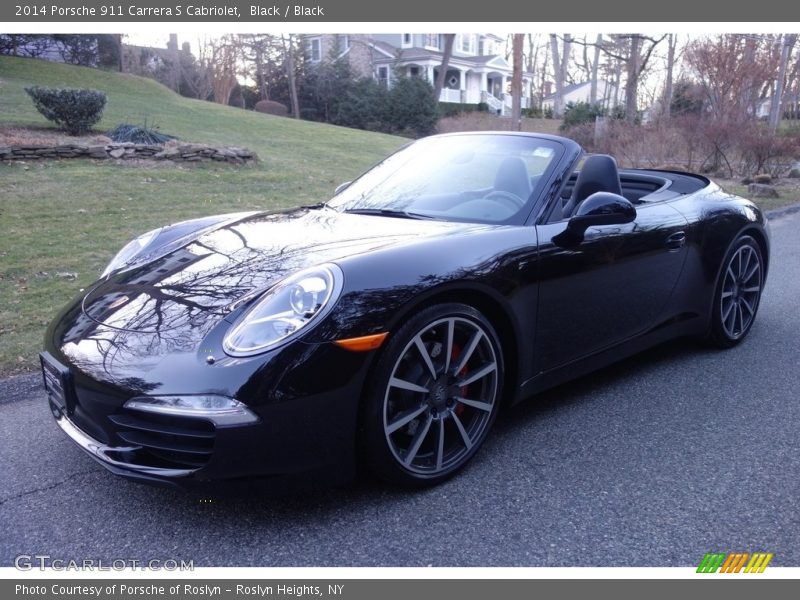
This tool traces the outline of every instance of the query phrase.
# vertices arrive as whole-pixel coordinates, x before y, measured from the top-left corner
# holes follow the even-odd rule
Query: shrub
[[[260,100],[254,105],[254,110],[258,112],[280,116],[288,116],[288,108],[283,104],[279,102],[270,100]]]
[[[58,88],[47,88],[35,86],[24,89],[32,98],[35,107],[44,117],[62,127],[71,135],[80,135],[86,133],[95,124],[99,121],[106,103],[106,95],[100,91],[88,89]]]
[[[391,124],[387,119],[389,93],[385,86],[370,78],[364,78],[357,81],[346,94],[345,101],[339,104],[338,109],[332,120],[333,123],[342,126],[373,131],[391,131]]]
[[[388,112],[387,117],[392,126],[392,130],[402,135],[408,135],[414,137],[421,137],[433,133],[436,127],[438,110],[437,103],[434,97],[433,88],[428,82],[421,78],[413,77],[397,79],[389,92]]]
[[[440,102],[438,105],[440,119],[461,114],[473,112],[484,112],[489,110],[488,104],[482,102],[477,104],[469,104],[449,102]]]
[[[545,118],[544,111],[540,108],[526,108],[522,110],[522,116],[528,118]]]
[[[143,126],[122,123],[106,134],[113,142],[120,143],[128,142],[140,144],[163,144],[170,140],[178,139],[174,136],[161,133],[156,125],[148,125],[146,120]]]
[[[767,173],[758,173],[753,178],[753,182],[761,184],[772,184],[772,176]]]
[[[594,123],[597,116],[605,116],[605,111],[602,106],[585,102],[576,102],[578,103],[569,102],[565,107],[563,123],[560,130],[565,131],[572,127],[586,123]]]

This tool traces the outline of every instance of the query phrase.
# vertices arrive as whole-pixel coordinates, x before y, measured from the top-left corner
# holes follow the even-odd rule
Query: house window
[[[440,34],[424,34],[424,46],[427,48],[437,49],[436,50],[440,49]]]
[[[377,71],[378,78],[378,82],[383,86],[388,88],[389,84],[389,69],[385,66],[380,66]]]
[[[404,33],[403,35],[402,33],[402,46],[405,47],[411,47],[413,43],[413,41],[412,34],[408,33]]]
[[[418,77],[420,73],[420,70],[418,66],[411,66],[409,69],[409,73],[411,77]]]
[[[339,35],[339,51],[343,52],[349,49],[350,45],[350,40],[349,35]]]
[[[470,34],[462,34],[460,41],[459,48],[462,52],[467,54],[474,55],[475,53],[475,36]]]
[[[319,62],[321,59],[321,38],[311,38],[308,42],[308,50],[309,58],[311,62]]]

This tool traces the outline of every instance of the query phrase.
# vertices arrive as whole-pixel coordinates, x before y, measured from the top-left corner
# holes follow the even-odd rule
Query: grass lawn
[[[326,200],[338,183],[349,179],[407,141],[396,137],[266,115],[180,97],[154,81],[133,76],[28,59],[0,57],[0,127],[49,127],[48,123],[34,108],[23,88],[29,85],[87,87],[107,92],[108,101],[102,122],[95,129],[94,134],[110,130],[121,122],[156,122],[163,131],[188,141],[248,147],[258,153],[261,163],[238,167],[214,164],[194,166],[79,160],[17,162],[0,165],[0,376],[36,369],[45,326],[59,309],[95,278],[115,252],[135,235],[170,222],[204,215],[252,209],[274,209]],[[800,201],[800,193],[795,190],[779,199],[760,203],[767,209]],[[556,122],[531,122],[529,127],[542,130]],[[742,193],[735,185],[731,192]]]
[[[71,160],[0,164],[0,376],[35,369],[45,327],[54,314],[84,287],[92,282],[115,252],[134,236],[155,227],[186,218],[240,210],[280,208],[328,199],[336,185],[351,178],[408,140],[397,137],[283,118],[182,98],[152,80],[29,59],[0,57],[0,127],[48,127],[48,123],[34,108],[23,87],[31,85],[89,87],[107,92],[108,101],[102,122],[94,130],[99,134],[123,122],[156,122],[163,131],[189,141],[246,147],[258,153],[261,163],[240,167],[212,164],[200,166],[116,164],[112,161]]]

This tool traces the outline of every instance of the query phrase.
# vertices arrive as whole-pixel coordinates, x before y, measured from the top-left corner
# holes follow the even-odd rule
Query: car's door
[[[590,227],[580,245],[570,248],[561,247],[552,239],[566,229],[567,220],[537,226],[539,245],[539,299],[535,348],[535,372],[543,372],[604,349],[656,326],[680,275],[686,254],[685,239],[686,219],[666,203],[638,204],[636,220],[628,224]]]

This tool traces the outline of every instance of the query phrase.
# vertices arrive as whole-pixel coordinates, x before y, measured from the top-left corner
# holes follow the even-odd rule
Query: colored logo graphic
[[[696,571],[698,573],[737,573],[741,572],[748,573],[763,573],[766,568],[773,557],[773,553],[706,553]]]

